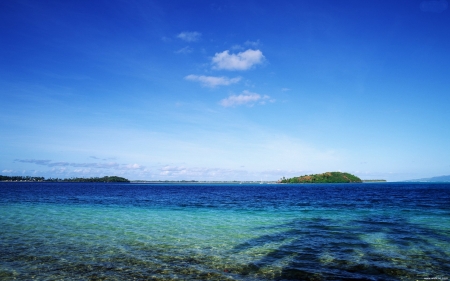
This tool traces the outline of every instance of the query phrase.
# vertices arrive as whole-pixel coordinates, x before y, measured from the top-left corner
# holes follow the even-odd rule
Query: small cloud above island
[[[196,178],[210,179],[219,178],[238,178],[247,175],[248,173],[247,171],[235,169],[213,168],[196,167],[174,166],[167,165],[160,168],[160,171],[159,175],[161,176],[173,178],[187,177]]]

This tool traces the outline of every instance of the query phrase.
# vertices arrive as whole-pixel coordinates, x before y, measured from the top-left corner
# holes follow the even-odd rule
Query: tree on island
[[[44,181],[45,179],[44,177],[40,177],[22,176],[6,176],[0,175],[0,181]]]
[[[129,182],[129,180],[125,178],[116,176],[106,176],[99,178],[100,177],[82,178],[71,178],[62,180],[62,181],[67,182]]]
[[[51,178],[46,179],[43,177],[17,176],[4,176],[0,175],[0,181],[16,181],[39,182],[131,182],[127,179],[122,177],[114,176],[95,177],[87,178],[65,178],[67,179]]]
[[[277,182],[282,183],[362,183],[361,179],[353,175],[348,173],[336,172],[325,172],[327,173],[307,175],[298,177],[288,178],[287,179],[284,177]]]

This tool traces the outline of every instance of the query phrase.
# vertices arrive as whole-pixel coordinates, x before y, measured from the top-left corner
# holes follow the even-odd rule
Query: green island
[[[122,182],[126,183],[131,182],[127,179],[122,177],[114,176],[95,177],[85,178],[64,178],[66,179],[54,178],[35,177],[27,176],[4,176],[0,175],[0,181],[25,182]]]
[[[325,172],[327,173],[307,175],[297,177],[289,178],[283,178],[278,181],[280,183],[362,183],[363,181],[358,177],[348,173],[336,172]]]

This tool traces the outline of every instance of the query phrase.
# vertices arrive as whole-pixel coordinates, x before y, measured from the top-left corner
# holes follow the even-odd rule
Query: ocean
[[[448,280],[450,276],[450,183],[375,183],[351,184],[169,184],[46,183],[0,182],[0,280],[426,280]]]

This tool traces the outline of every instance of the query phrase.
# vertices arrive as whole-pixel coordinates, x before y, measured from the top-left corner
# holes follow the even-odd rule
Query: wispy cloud
[[[166,37],[162,37],[161,39],[162,41],[168,43],[166,42],[170,42],[173,40],[170,38]]]
[[[277,169],[269,170],[251,171],[243,169],[208,168],[200,167],[172,166],[168,165],[159,168],[159,177],[167,178],[188,180],[193,179],[201,179],[206,180],[208,179],[219,180],[223,179],[228,180],[239,180],[243,179],[252,180],[259,179],[270,180],[277,180],[284,176],[289,177],[303,175],[309,173],[310,175],[313,171],[299,170]],[[239,167],[244,168],[244,165]]]
[[[68,169],[65,167],[58,167],[56,168],[52,168],[51,171],[52,173],[59,174],[64,174],[68,172]]]
[[[230,54],[228,50],[224,51],[220,53],[216,53],[212,59],[213,69],[236,70],[247,70],[256,64],[260,64],[264,61],[265,57],[260,50],[256,50],[248,49],[248,50],[234,54]]]
[[[440,13],[444,11],[448,8],[448,2],[445,0],[434,0],[432,1],[425,1],[421,2],[420,7],[421,11],[426,12]]]
[[[247,47],[248,46],[255,48],[259,46],[260,44],[260,40],[252,41],[248,40],[244,43]]]
[[[185,54],[192,53],[193,51],[193,49],[188,46],[185,47],[180,49],[174,52],[177,54]]]
[[[252,48],[258,48],[261,44],[260,45],[260,40],[254,41],[247,40],[242,46],[241,44],[236,44],[231,47],[232,50],[240,50],[244,49],[243,45],[249,47]]]
[[[266,103],[264,102],[271,99],[268,95],[264,95],[262,96],[256,93],[255,93],[245,90],[239,95],[232,95],[227,98],[220,101],[220,104],[225,107],[231,107],[241,105],[247,105],[252,106],[258,102],[262,104]]]
[[[217,168],[207,168],[195,167],[173,166],[165,166],[160,168],[160,176],[178,178],[176,177],[180,177],[187,178],[185,177],[202,178],[212,178],[217,179],[224,178],[228,178],[232,177],[235,178],[238,176],[246,175],[249,172],[242,170],[229,169]]]
[[[204,86],[213,88],[217,86],[225,86],[237,83],[241,80],[241,77],[230,78],[222,76],[221,77],[197,75],[192,75],[192,74],[185,77],[186,80],[199,82]]]
[[[237,44],[234,45],[230,48],[233,50],[239,50],[244,49],[241,45]]]
[[[101,158],[94,156],[92,156],[88,157],[93,159],[100,160],[104,160],[105,161],[109,160],[113,160],[116,159],[112,157],[108,158]]]
[[[50,160],[28,159],[16,159],[15,162],[25,163],[29,163],[39,165],[50,167],[56,167],[61,168],[65,167],[84,168],[110,169],[123,170],[131,170],[144,169],[146,168],[138,164],[122,164],[114,162],[92,163],[84,163],[62,162],[54,162]]]
[[[13,161],[23,163],[30,163],[40,165],[44,165],[46,166],[51,163],[51,160],[45,160],[29,159],[16,159]]]
[[[277,179],[280,177],[285,176],[289,177],[305,175],[314,173],[310,170],[303,170],[297,169],[299,170],[289,169],[273,169],[271,170],[265,170],[261,172],[265,175],[270,175],[270,178]]]
[[[201,33],[197,32],[183,32],[179,34],[178,33],[177,38],[178,38],[188,42],[195,42],[199,40],[201,36]]]

